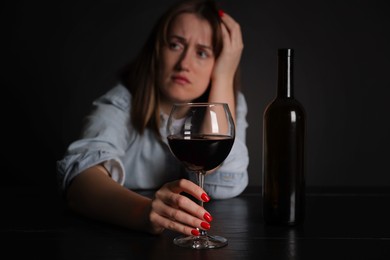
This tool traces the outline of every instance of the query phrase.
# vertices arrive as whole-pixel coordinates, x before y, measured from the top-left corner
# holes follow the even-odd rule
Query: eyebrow
[[[172,35],[168,38],[173,38],[177,39],[182,43],[187,43],[186,39],[184,37],[177,35]],[[205,49],[210,49],[208,50],[213,51],[213,48],[210,46],[202,44],[197,44],[197,46]]]

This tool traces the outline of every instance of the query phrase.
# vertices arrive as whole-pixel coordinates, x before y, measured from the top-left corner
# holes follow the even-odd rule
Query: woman
[[[243,48],[242,37],[239,24],[230,16],[217,9],[214,2],[210,0],[186,0],[178,3],[167,11],[157,23],[139,56],[121,72],[119,84],[94,102],[94,110],[87,118],[81,138],[70,145],[63,159],[57,162],[59,182],[70,209],[85,216],[133,229],[142,230],[156,235],[167,229],[189,235],[199,235],[197,228],[209,229],[212,216],[203,208],[182,193],[188,194],[207,203],[211,198],[222,199],[237,196],[244,190],[248,183],[247,167],[248,163],[248,154],[245,142],[247,124],[246,119],[246,103],[243,95],[238,89],[238,68]],[[195,179],[191,173],[187,173],[170,152],[167,145],[165,125],[173,102],[206,101],[228,103],[236,124],[236,140],[231,152],[223,164],[211,174],[205,178],[205,191],[189,179]],[[143,189],[153,189],[157,190],[153,198],[144,197],[135,191]]]

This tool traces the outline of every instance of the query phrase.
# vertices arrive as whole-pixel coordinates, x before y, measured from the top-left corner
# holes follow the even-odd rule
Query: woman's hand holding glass
[[[201,187],[189,180],[183,179],[167,183],[160,188],[156,193],[151,205],[151,210],[149,214],[151,233],[160,233],[165,229],[169,229],[187,235],[199,235],[197,228],[209,228],[212,217],[204,208],[189,198],[181,194],[183,192],[192,196],[196,199],[205,202],[209,202],[209,197]]]

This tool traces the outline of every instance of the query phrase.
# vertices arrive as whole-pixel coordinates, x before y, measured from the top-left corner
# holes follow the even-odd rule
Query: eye
[[[200,58],[205,59],[211,57],[212,57],[212,52],[210,50],[206,49],[202,49],[204,48],[200,49],[199,49],[197,53]]]
[[[169,43],[169,49],[174,50],[179,50],[183,47],[182,46],[179,42],[175,42],[173,41]]]
[[[208,58],[210,56],[208,52],[203,50],[199,50],[198,52],[198,56],[202,58]]]

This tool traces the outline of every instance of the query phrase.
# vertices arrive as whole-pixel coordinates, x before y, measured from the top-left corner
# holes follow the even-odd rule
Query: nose
[[[191,62],[191,58],[189,53],[189,49],[187,48],[185,48],[183,52],[181,54],[176,66],[178,70],[189,70]]]

